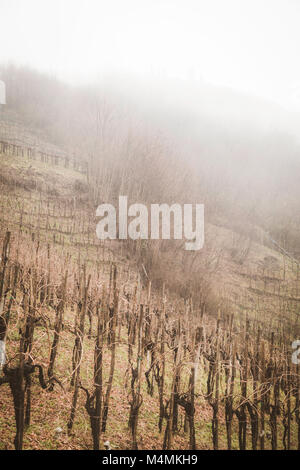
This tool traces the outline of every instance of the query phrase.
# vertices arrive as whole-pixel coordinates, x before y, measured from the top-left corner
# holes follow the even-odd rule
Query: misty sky
[[[191,78],[235,89],[276,101],[288,108],[300,110],[300,0],[84,0],[0,0],[0,63],[12,62],[32,66],[72,83],[85,83],[90,82],[108,73],[119,71],[141,75],[150,78],[154,76],[165,77]]]

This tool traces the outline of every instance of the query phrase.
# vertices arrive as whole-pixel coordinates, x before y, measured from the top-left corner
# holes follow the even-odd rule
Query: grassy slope
[[[65,392],[57,388],[50,394],[42,390],[35,384],[33,388],[32,413],[32,423],[25,435],[24,449],[82,449],[91,447],[89,420],[84,407],[84,396],[81,392],[73,436],[68,437],[65,428],[69,413],[72,393],[69,389],[70,366],[74,337],[65,326],[58,356],[56,375],[64,378]],[[25,201],[28,209],[36,206],[40,197],[32,182],[37,181],[40,186],[49,185],[48,193],[54,197],[70,198],[74,196],[74,182],[84,177],[70,170],[48,166],[41,163],[0,155],[2,182],[1,201],[3,209],[1,215],[2,229],[8,227],[12,229],[16,228],[19,220],[15,210],[20,200]],[[248,273],[248,264],[253,269],[267,256],[274,256],[279,262],[279,272],[282,268],[282,259],[273,251],[257,244],[253,244],[246,262],[241,266],[230,258],[230,239],[233,235],[230,231],[211,226],[207,229],[212,231],[219,246],[224,247],[225,253],[221,260],[218,270],[214,273],[216,290],[224,290],[225,298],[238,300],[241,312],[249,305],[257,316],[256,301],[258,295],[271,313],[277,300],[271,293],[277,279],[269,280],[270,295],[258,292],[257,285],[264,280],[259,278],[251,287]],[[114,449],[130,448],[130,438],[127,423],[129,409],[127,397],[126,378],[127,358],[126,335],[124,330],[121,336],[121,341],[117,348],[116,365],[107,431],[104,438],[111,441]],[[158,433],[158,402],[156,389],[154,396],[150,397],[144,387],[143,394],[144,398],[138,426],[140,448],[151,449],[162,447],[163,436]],[[201,395],[205,390],[205,373],[200,366],[197,382],[197,391],[199,395],[196,418],[196,440],[199,448],[211,448],[211,409]],[[0,390],[0,448],[11,448],[15,431],[12,399],[8,386],[2,386]],[[86,386],[91,382],[93,365],[94,343],[92,339],[87,339],[84,348],[84,357],[82,367],[82,381]],[[37,329],[35,341],[37,350],[35,352],[41,363],[46,363],[49,352],[49,340],[43,329]],[[188,436],[183,431],[183,415],[179,415],[180,430],[174,440],[174,448],[188,448]],[[8,353],[14,350],[18,340],[17,330],[10,330],[8,342]],[[54,440],[54,429],[60,425],[64,430],[61,440]],[[73,324],[73,312],[66,312],[66,326]],[[220,447],[226,448],[225,432],[221,432]],[[104,374],[108,372],[109,354],[106,350]],[[53,239],[53,234],[46,231],[40,231],[48,241]],[[182,375],[182,383],[186,383],[188,376],[188,367]],[[290,280],[291,274],[287,268],[286,278]],[[221,417],[221,429],[225,430],[223,419]],[[93,253],[87,253],[88,258],[92,258]],[[67,222],[63,219],[59,221],[62,225]],[[233,441],[234,447],[237,448],[237,442]],[[67,249],[72,252],[72,244]],[[167,364],[170,369],[171,359]],[[68,244],[67,237],[64,243]]]

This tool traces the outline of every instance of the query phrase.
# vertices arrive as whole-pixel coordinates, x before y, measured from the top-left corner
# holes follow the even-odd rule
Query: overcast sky
[[[276,101],[288,108],[300,110],[300,0],[70,0],[0,0],[0,63],[7,62],[30,65],[41,70],[50,72],[62,79],[74,83],[84,83],[93,81],[99,76],[114,69],[149,77],[160,76],[200,79],[210,83],[225,86]]]

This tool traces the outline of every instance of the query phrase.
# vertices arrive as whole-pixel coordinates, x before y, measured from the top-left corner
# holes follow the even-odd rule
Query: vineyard
[[[299,292],[299,267],[296,261],[268,247],[260,248],[265,263],[254,268],[233,260],[243,292],[219,297],[214,303],[203,296],[182,298],[171,289],[167,281],[154,285],[144,266],[140,267],[126,245],[111,241],[98,241],[95,235],[95,212],[88,201],[86,175],[64,163],[60,166],[48,158],[35,159],[31,153],[12,150],[1,144],[1,190],[0,339],[6,350],[0,380],[0,448],[7,449],[135,449],[300,449],[300,366],[292,363],[292,342],[300,333],[298,318]],[[231,258],[246,258],[250,247],[237,245],[234,240],[230,246]],[[215,267],[211,276],[219,276]]]

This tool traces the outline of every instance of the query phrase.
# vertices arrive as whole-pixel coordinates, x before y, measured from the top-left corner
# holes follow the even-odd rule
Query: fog
[[[281,128],[293,134],[298,134],[300,103],[300,64],[298,58],[300,5],[297,0],[265,0],[261,1],[215,0],[155,0],[151,1],[139,0],[91,0],[84,2],[77,0],[26,0],[0,0],[1,29],[0,34],[0,64],[12,63],[29,66],[73,85],[88,85],[111,81],[124,92],[125,88],[139,92],[139,100],[152,93],[154,98],[153,103],[163,103],[171,112],[182,107],[196,113],[205,111],[209,117],[217,116],[219,123],[231,121],[243,123],[247,126],[249,122],[268,130]],[[198,101],[201,94],[201,107]]]
[[[298,58],[300,3],[292,0],[236,1],[163,0],[157,1],[73,1],[0,0],[0,12],[2,23],[0,34],[0,76],[7,84],[7,112],[14,110],[29,126],[45,133],[46,138],[89,160],[91,187],[95,188],[109,180],[115,196],[121,190],[147,201],[154,199],[206,202],[208,216],[213,215],[212,221],[246,227],[246,221],[279,232],[294,214],[299,199],[298,180],[299,169],[300,65]],[[95,204],[99,194],[94,188]]]
[[[297,0],[248,0],[241,2],[237,0],[154,0],[150,1],[140,0],[90,0],[86,2],[79,0],[46,0],[42,2],[35,0],[0,0],[1,27],[0,34],[0,62],[14,62],[27,65],[52,74],[71,83],[89,83],[106,74],[124,72],[150,79],[154,77],[190,79],[242,91],[252,95],[275,101],[288,109],[300,110],[300,66],[298,58],[298,49],[300,40],[299,23],[300,5]]]

